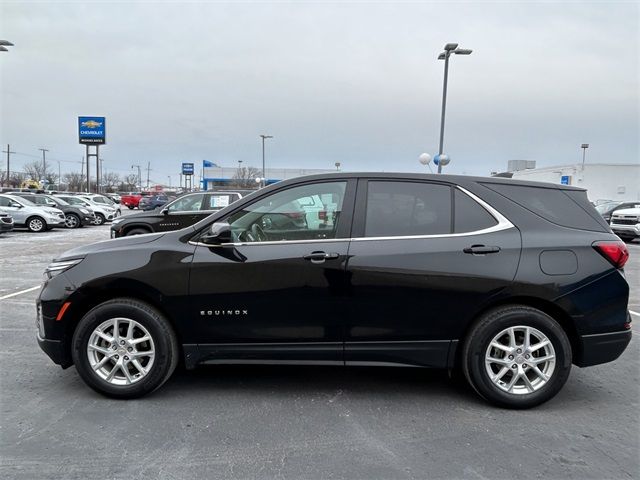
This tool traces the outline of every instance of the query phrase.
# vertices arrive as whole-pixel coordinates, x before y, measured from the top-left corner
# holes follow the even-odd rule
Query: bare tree
[[[45,182],[43,183],[50,185],[56,185],[58,184],[59,176],[57,173],[49,172],[47,172],[44,178]]]
[[[232,185],[238,187],[248,188],[252,188],[256,186],[256,178],[261,176],[261,171],[254,167],[242,167],[237,169],[233,177]]]
[[[26,178],[26,175],[22,172],[12,171],[10,175],[8,183],[9,186],[15,188],[19,187]],[[2,170],[0,173],[0,185],[7,185],[7,179],[6,170]]]
[[[71,172],[63,175],[64,182],[66,185],[68,190],[73,191],[80,191],[84,184],[84,176],[77,172]]]
[[[102,183],[106,186],[106,188],[109,192],[113,192],[116,187],[120,184],[120,177],[118,173],[112,172],[107,172],[102,179]]]
[[[136,183],[138,179],[137,175],[133,174],[129,174],[123,177],[119,187],[119,191],[134,191],[136,188]]]
[[[26,174],[33,180],[40,182],[46,179],[47,175],[50,172],[48,167],[45,172],[45,167],[41,161],[36,160],[25,165],[24,168]]]

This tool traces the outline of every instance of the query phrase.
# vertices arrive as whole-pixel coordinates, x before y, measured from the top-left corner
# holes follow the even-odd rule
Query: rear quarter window
[[[594,231],[609,231],[606,223],[589,202],[585,191],[550,188],[520,185],[499,184],[483,183],[484,186],[506,197],[526,209],[554,224],[570,228]]]

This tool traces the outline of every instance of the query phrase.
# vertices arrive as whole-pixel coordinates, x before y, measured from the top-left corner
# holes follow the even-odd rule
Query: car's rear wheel
[[[47,230],[47,226],[46,222],[43,218],[36,216],[29,218],[26,223],[27,227],[29,231],[37,233],[42,232]]]
[[[89,311],[82,319],[73,335],[72,356],[78,372],[87,385],[102,394],[116,398],[134,398],[142,396],[160,387],[171,376],[178,362],[179,349],[176,337],[171,326],[164,316],[149,305],[134,299],[119,298],[101,304]]]
[[[105,223],[106,221],[106,219],[104,215],[100,213],[96,213],[95,216],[94,224],[97,225],[101,225]]]
[[[132,205],[127,205],[127,206],[130,210],[134,209],[134,206]]]
[[[130,230],[128,230],[125,234],[125,236],[129,236],[136,235],[152,233],[150,231],[143,228],[134,228]]]
[[[528,408],[541,404],[556,395],[565,383],[569,375],[572,356],[570,342],[562,327],[552,318],[541,311],[527,306],[505,306],[491,311],[482,316],[472,328],[464,343],[462,353],[462,364],[464,373],[471,386],[483,397],[494,404],[508,408]]]
[[[80,218],[76,215],[71,213],[65,215],[65,225],[67,228],[71,228],[71,229],[80,227],[81,225]]]

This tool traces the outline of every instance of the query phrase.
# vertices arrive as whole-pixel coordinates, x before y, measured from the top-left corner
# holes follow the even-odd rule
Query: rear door
[[[457,187],[442,183],[414,181],[360,180],[353,235],[349,253],[348,273],[353,297],[352,312],[346,323],[345,344],[345,359],[347,363],[401,363],[440,367],[446,366],[451,340],[460,338],[464,327],[479,305],[508,286],[516,274],[521,244],[519,231],[497,212],[479,199]]]

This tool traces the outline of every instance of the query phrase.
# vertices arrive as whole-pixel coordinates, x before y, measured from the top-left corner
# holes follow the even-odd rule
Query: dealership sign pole
[[[99,145],[106,144],[106,138],[105,117],[82,116],[78,117],[79,137],[79,143],[86,145],[87,179],[87,191],[91,192],[90,177],[90,157],[95,157],[96,163],[96,193],[99,193],[100,183],[99,152]],[[91,153],[91,146],[95,146],[94,153]]]
[[[192,177],[195,171],[194,167],[194,163],[182,163],[182,174],[185,178],[185,190],[191,191],[192,187]]]

